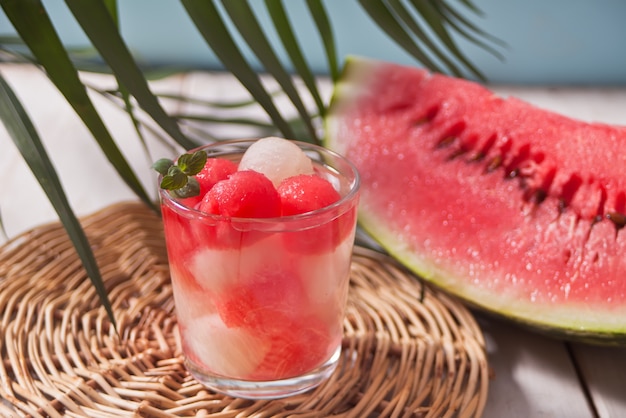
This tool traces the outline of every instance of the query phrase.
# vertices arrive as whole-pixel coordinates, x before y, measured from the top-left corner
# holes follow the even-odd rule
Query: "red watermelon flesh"
[[[351,57],[336,88],[326,121],[326,146],[352,159],[362,175],[360,223],[384,248],[425,279],[485,309],[544,329],[549,328],[568,336],[616,340],[626,336],[626,195],[626,128],[579,121],[535,107],[515,98],[501,98],[477,83],[430,73],[425,70]]]

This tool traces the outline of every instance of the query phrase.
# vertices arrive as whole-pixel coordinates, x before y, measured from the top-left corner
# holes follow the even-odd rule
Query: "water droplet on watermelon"
[[[239,170],[253,170],[265,174],[272,182],[277,187],[284,178],[300,174],[309,174],[313,173],[313,167],[310,158],[294,143],[288,140],[276,137],[267,137],[259,140],[249,147],[242,157],[239,166]]]

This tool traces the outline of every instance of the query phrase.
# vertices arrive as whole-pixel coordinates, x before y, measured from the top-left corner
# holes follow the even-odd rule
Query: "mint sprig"
[[[200,191],[199,183],[194,176],[198,174],[204,167],[208,157],[206,152],[201,150],[196,152],[183,154],[175,161],[165,158],[160,159],[151,166],[163,176],[160,185],[162,189],[167,190],[176,197],[181,198],[186,198],[199,195]]]

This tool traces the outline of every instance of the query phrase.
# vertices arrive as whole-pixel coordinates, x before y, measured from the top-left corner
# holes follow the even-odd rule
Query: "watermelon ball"
[[[201,196],[203,196],[219,181],[226,179],[238,169],[238,167],[236,163],[230,160],[222,158],[208,158],[204,167],[196,176],[201,188]]]
[[[209,158],[203,168],[195,177],[200,187],[200,191],[199,195],[187,198],[180,199],[181,203],[189,207],[195,208],[209,190],[218,182],[227,178],[231,174],[238,170],[238,165],[232,161],[222,158]]]
[[[300,214],[320,209],[338,201],[340,196],[331,183],[319,176],[312,174],[303,174],[290,177],[282,181],[277,189],[281,199],[282,210],[282,214],[286,216]]]
[[[265,174],[272,182],[277,187],[283,179],[300,174],[313,174],[313,166],[309,157],[294,143],[288,140],[276,137],[268,137],[260,139],[250,146],[243,155],[239,165],[239,170],[253,170]]]
[[[260,218],[279,217],[281,212],[280,197],[271,181],[261,173],[249,170],[235,172],[226,179],[218,182],[208,191],[200,204],[200,210],[207,213],[238,218]]]
[[[267,352],[254,371],[249,374],[249,380],[265,380],[284,379],[300,375],[320,366],[328,359],[339,340],[333,339],[327,324],[312,315],[305,316],[299,315],[291,321],[282,321],[276,324],[271,333],[256,335],[263,343],[269,345]]]
[[[282,212],[283,216],[297,215],[324,208],[338,201],[341,196],[327,180],[316,175],[298,175],[286,179],[278,186],[278,192],[281,198]],[[351,210],[336,218],[314,228],[286,232],[283,237],[286,247],[295,252],[303,254],[320,254],[326,251],[331,251],[345,239],[352,230],[355,221],[354,210]]]
[[[262,365],[269,349],[271,348],[269,344],[253,335],[247,330],[239,328],[231,328],[226,326],[216,314],[211,315],[204,315],[193,318],[180,325],[182,329],[183,345],[186,354],[193,363],[204,366],[216,374],[237,378],[246,379]]]
[[[247,327],[254,328],[257,333],[270,334],[274,328],[291,321],[298,313],[308,310],[307,293],[298,272],[291,266],[286,265],[287,259],[282,265],[270,264],[258,268],[246,277],[238,277],[226,286],[214,299],[215,306],[221,318],[228,327]]]

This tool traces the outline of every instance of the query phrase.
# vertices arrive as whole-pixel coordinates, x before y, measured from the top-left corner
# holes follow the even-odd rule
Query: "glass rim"
[[[302,148],[324,154],[340,161],[348,167],[351,174],[351,179],[348,192],[335,202],[331,204],[315,210],[299,214],[286,216],[255,218],[233,217],[208,213],[186,206],[171,196],[170,192],[159,187],[158,188],[162,203],[166,204],[178,213],[186,217],[201,219],[209,219],[222,222],[226,221],[237,223],[257,223],[261,224],[299,222],[331,212],[343,206],[347,203],[353,201],[359,192],[361,177],[355,165],[346,157],[330,149],[314,144],[307,142],[295,140],[288,140]],[[215,142],[186,151],[186,153],[192,153],[200,150],[215,149],[221,146],[251,144],[262,138],[248,138],[242,139],[226,140]],[[158,175],[158,185],[163,175]],[[344,175],[345,171],[338,171],[340,175]],[[334,169],[338,168],[330,165]],[[341,212],[338,216],[345,212]]]

